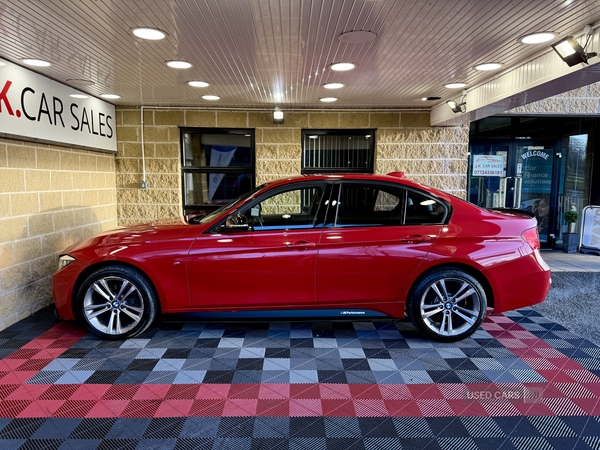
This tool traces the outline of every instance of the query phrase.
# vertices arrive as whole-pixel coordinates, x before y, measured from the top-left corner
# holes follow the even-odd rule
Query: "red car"
[[[498,313],[543,302],[550,288],[550,270],[541,257],[535,219],[516,212],[485,210],[444,192],[407,180],[400,172],[385,176],[369,175],[324,175],[299,177],[266,183],[205,217],[174,225],[144,225],[111,231],[71,246],[60,258],[58,272],[53,275],[53,294],[59,317],[78,320],[102,338],[121,339],[142,333],[160,314],[190,314],[202,318],[282,317],[289,318],[350,319],[380,317],[409,318],[424,335],[440,341],[457,341],[475,333],[490,306]]]

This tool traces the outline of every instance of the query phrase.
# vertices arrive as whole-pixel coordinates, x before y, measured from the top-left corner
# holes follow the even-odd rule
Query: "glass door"
[[[471,143],[468,178],[468,201],[484,208],[499,208],[518,209],[530,212],[537,218],[540,243],[546,247],[553,243],[557,199],[558,171],[554,170],[555,142],[545,143],[515,140],[502,143]]]

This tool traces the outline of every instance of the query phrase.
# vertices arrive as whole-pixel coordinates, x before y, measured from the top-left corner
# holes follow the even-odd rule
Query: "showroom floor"
[[[289,449],[541,449],[600,449],[600,348],[529,309],[490,317],[473,337],[455,344],[439,344],[420,338],[410,323],[404,321],[217,323],[166,323],[153,327],[138,338],[125,341],[100,341],[72,322],[56,322],[48,308],[0,332],[0,449]]]

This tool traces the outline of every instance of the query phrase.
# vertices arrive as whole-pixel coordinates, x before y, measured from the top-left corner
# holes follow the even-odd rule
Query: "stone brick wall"
[[[507,111],[506,114],[523,115],[595,115],[600,114],[600,82],[592,84],[532,103]]]
[[[69,245],[104,230],[117,227],[114,155],[55,146],[30,143],[16,140],[0,139],[0,330],[51,303],[50,276],[57,268],[57,255]]]
[[[169,109],[144,109],[144,133],[147,189],[139,189],[142,178],[141,118],[140,107],[117,107],[117,129],[118,151],[116,163],[117,197],[119,224],[126,225],[151,220],[180,217],[182,213],[179,127],[255,128],[256,150],[256,183],[260,184],[269,180],[301,174],[301,128],[376,128],[375,172],[404,171],[409,177],[464,198],[466,194],[468,127],[433,128],[429,126],[429,113],[413,112],[286,112],[284,124],[273,124],[271,112],[239,111],[209,111]]]

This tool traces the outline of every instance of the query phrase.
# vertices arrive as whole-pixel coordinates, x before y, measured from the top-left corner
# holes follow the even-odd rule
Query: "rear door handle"
[[[429,235],[413,234],[400,239],[401,242],[406,243],[418,243],[427,242],[432,240],[432,237]]]
[[[286,245],[287,248],[298,250],[304,250],[316,247],[316,244],[313,242],[301,241],[297,241]]]

